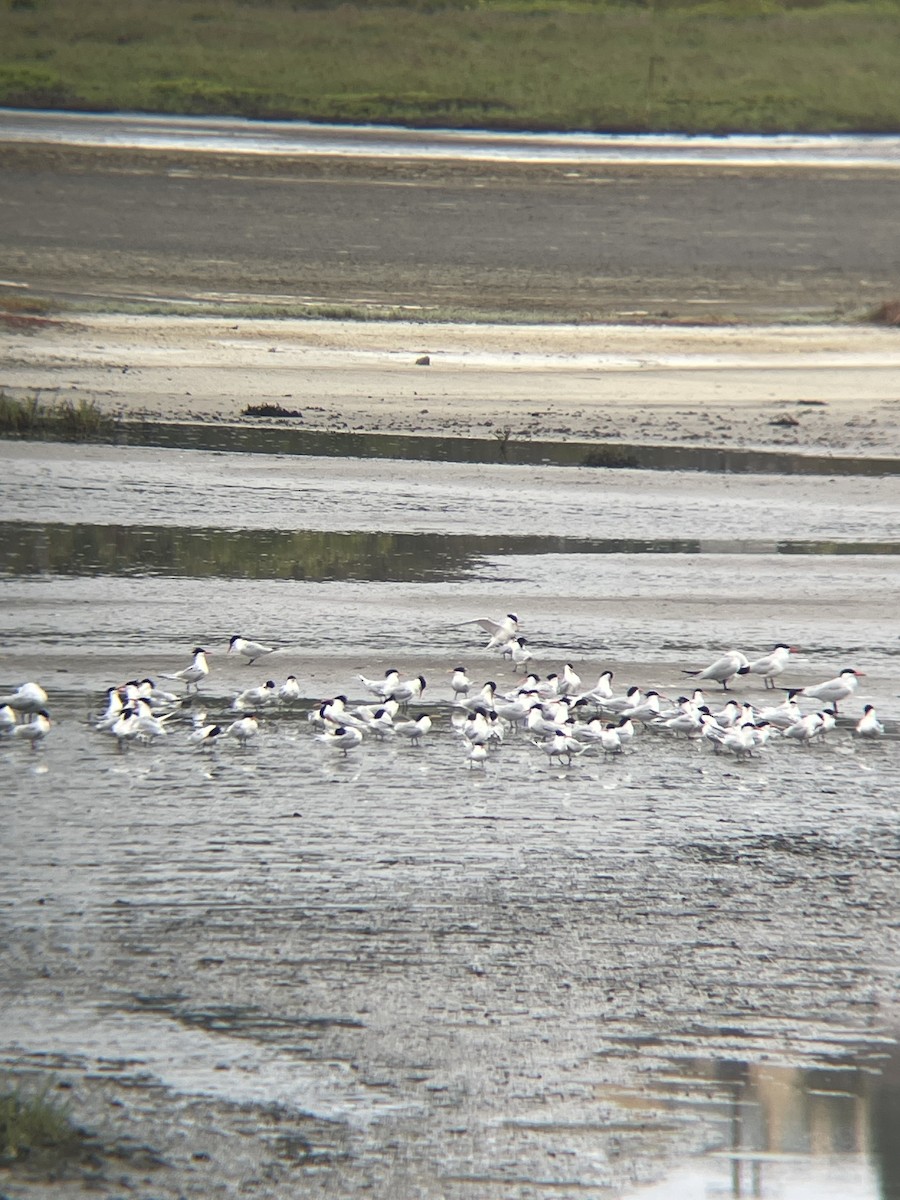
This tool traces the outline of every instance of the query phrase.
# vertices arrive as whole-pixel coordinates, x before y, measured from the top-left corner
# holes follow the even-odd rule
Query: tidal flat
[[[54,1181],[5,1168],[2,1188],[9,1197],[309,1195],[694,1197],[708,1193],[881,1198],[897,1194],[900,1166],[891,1132],[898,1099],[896,961],[898,702],[897,478],[736,476],[563,467],[421,463],[2,442],[5,489],[3,688],[37,677],[49,692],[53,727],[40,750],[0,742],[3,967],[2,1066],[14,1079],[55,1078],[104,1149]],[[521,678],[467,620],[516,611],[542,678],[570,662],[589,688],[600,673],[676,698],[723,647],[761,653],[783,639],[799,650],[778,687],[805,686],[850,665],[865,673],[831,735],[809,748],[773,740],[745,762],[696,742],[644,730],[621,757],[585,752],[566,765],[549,760],[525,733],[511,729],[481,770],[468,763],[454,717],[449,668],[511,690]],[[362,682],[392,667],[428,679],[421,705],[434,724],[421,746],[368,739],[346,758],[317,743],[308,715],[324,697],[370,698]],[[121,750],[91,722],[112,684],[180,670],[195,644],[208,649],[211,674],[164,739]],[[202,754],[188,739],[192,713],[226,721],[237,690],[291,674],[301,683],[302,701],[262,713],[259,737]],[[236,631],[278,647],[249,668],[226,652]],[[887,731],[870,742],[851,733],[865,703],[875,704]],[[734,681],[734,695],[762,706],[773,696],[751,677]]]

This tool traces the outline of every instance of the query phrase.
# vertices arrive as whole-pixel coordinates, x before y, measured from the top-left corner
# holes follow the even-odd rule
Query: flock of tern
[[[849,666],[833,678],[803,687],[783,689],[785,698],[758,706],[729,694],[730,686],[745,675],[761,679],[765,691],[774,694],[796,648],[782,642],[754,660],[735,649],[723,653],[705,668],[682,672],[693,680],[692,693],[674,698],[635,686],[616,694],[612,671],[604,671],[593,686],[585,689],[571,662],[543,678],[528,667],[533,657],[514,612],[497,621],[483,617],[463,624],[478,626],[489,638],[483,649],[508,660],[517,681],[503,692],[492,679],[477,686],[461,664],[450,669],[450,729],[458,736],[467,766],[484,768],[492,751],[517,732],[554,764],[569,765],[576,756],[591,752],[607,757],[624,753],[641,732],[689,738],[741,759],[750,757],[773,738],[808,746],[837,728],[840,704],[853,698],[863,673]],[[280,685],[271,679],[234,695],[227,720],[209,721],[196,700],[210,672],[205,649],[195,646],[189,665],[160,679],[183,685],[183,694],[165,690],[148,677],[107,688],[105,709],[91,719],[94,730],[110,736],[120,749],[166,737],[188,722],[187,741],[202,750],[232,739],[244,748],[261,734],[265,714],[296,705],[304,698],[297,678],[291,674]],[[422,675],[405,678],[393,667],[378,680],[359,675],[358,682],[372,700],[353,705],[343,693],[321,701],[306,715],[317,744],[346,756],[367,740],[420,746],[438,723],[437,711],[413,713],[412,708],[423,705],[427,681]],[[0,742],[21,742],[36,750],[51,731],[48,696],[40,685],[30,681],[0,700]],[[277,648],[235,634],[227,649],[251,665],[275,653]],[[857,738],[877,738],[885,732],[872,704],[866,704],[860,717],[843,721]],[[708,683],[722,686],[721,696],[713,701],[700,688]]]

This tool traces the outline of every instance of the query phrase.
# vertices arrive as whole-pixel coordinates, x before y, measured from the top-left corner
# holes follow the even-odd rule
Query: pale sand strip
[[[490,436],[508,427],[514,436],[774,447],[890,455],[900,451],[900,332],[864,326],[669,327],[653,326],[496,326],[405,323],[116,316],[103,315],[43,325],[39,331],[3,330],[3,389],[10,393],[93,399],[107,409],[133,416],[235,420],[248,404],[275,404],[302,412],[302,427]]]

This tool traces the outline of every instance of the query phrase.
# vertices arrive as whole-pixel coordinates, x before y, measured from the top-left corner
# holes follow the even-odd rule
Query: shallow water
[[[208,1098],[211,1103],[283,1104],[301,1130],[347,1129],[346,1160],[334,1170],[334,1194],[453,1196],[614,1195],[890,1198],[900,1190],[900,1159],[891,1131],[899,1095],[896,920],[898,720],[898,487],[892,479],[723,478],[564,468],[482,467],[1,444],[6,524],[0,538],[6,617],[0,675],[4,687],[38,676],[50,692],[54,728],[40,752],[0,742],[3,987],[0,1060]],[[675,691],[722,646],[761,652],[782,637],[801,647],[790,682],[809,683],[849,664],[867,672],[842,724],[821,747],[775,744],[745,763],[681,740],[644,734],[621,760],[588,754],[555,766],[522,734],[511,734],[482,771],[469,769],[452,722],[447,668],[462,660],[475,678],[515,679],[465,619],[518,611],[542,675],[571,659],[589,686],[607,664],[618,682]],[[198,754],[180,724],[161,742],[120,751],[87,723],[110,682],[183,667],[195,643],[210,649],[211,675],[195,704],[224,719],[237,688],[296,673],[307,699],[292,710],[266,713],[257,743]],[[393,665],[428,676],[424,705],[435,725],[422,747],[368,741],[346,759],[315,742],[305,711],[338,689],[363,699],[359,675],[378,676]],[[239,630],[281,647],[249,669],[226,656],[228,636]],[[849,733],[865,701],[876,703],[889,734],[870,744]],[[737,684],[738,693],[763,701],[762,688]]]
[[[723,448],[594,441],[545,441],[527,438],[498,438],[321,431],[292,428],[285,423],[279,427],[154,421],[121,423],[114,434],[117,441],[139,446],[276,455],[282,454],[437,462],[483,463],[489,466],[502,465],[562,466],[650,470],[656,472],[700,471],[713,473],[839,476],[880,476],[900,474],[900,461],[890,456],[803,453],[767,449]]]

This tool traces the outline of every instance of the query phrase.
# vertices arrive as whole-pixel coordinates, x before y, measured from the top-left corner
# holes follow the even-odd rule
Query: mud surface
[[[50,693],[54,727],[41,750],[0,743],[5,836],[2,843],[2,1064],[26,1080],[53,1071],[101,1148],[56,1183],[6,1171],[2,1189],[10,1198],[373,1195],[386,1197],[635,1196],[693,1197],[716,1192],[865,1199],[897,1195],[900,1168],[890,1131],[897,1102],[896,774],[900,760],[896,596],[900,557],[891,553],[900,503],[895,480],[741,478],[552,468],[372,463],[6,443],[1,449],[8,502],[4,536],[4,686],[39,677]],[[470,768],[454,725],[447,669],[462,661],[474,679],[512,687],[517,676],[465,620],[517,610],[543,676],[570,660],[589,687],[601,672],[675,696],[720,648],[739,643],[749,654],[785,638],[800,648],[784,685],[820,680],[851,664],[866,673],[833,734],[812,748],[774,742],[745,762],[689,741],[645,732],[622,759],[588,753],[554,766],[526,735],[511,731],[482,771]],[[110,682],[180,669],[195,643],[210,650],[211,674],[192,706],[223,720],[238,689],[296,673],[305,699],[265,714],[256,743],[199,754],[182,720],[162,742],[121,751],[88,723]],[[346,759],[316,743],[306,710],[335,692],[366,699],[361,681],[394,666],[429,680],[421,706],[435,724],[422,746],[367,741]],[[234,663],[226,642],[238,628],[280,647],[252,668]],[[876,704],[888,732],[869,744],[850,733],[864,703]],[[623,528],[644,545],[604,553],[589,536]],[[146,550],[149,536],[170,539],[159,570]],[[272,528],[311,537],[285,546],[263,537]],[[505,538],[533,536],[536,512],[545,538],[510,550]],[[740,680],[735,693],[764,704],[763,687]],[[829,548],[809,553],[810,535],[828,536]],[[586,541],[561,553],[559,535]]]
[[[594,166],[435,162],[335,156],[300,158],[35,146],[0,144],[0,197],[5,211],[0,236],[5,279],[45,293],[97,296],[228,297],[238,295],[329,303],[407,305],[456,310],[544,315],[553,320],[687,319],[759,321],[862,311],[900,293],[895,221],[896,174],[882,169]]]
[[[422,463],[1,443],[2,691],[36,678],[49,690],[53,729],[40,750],[0,741],[0,1065],[28,1085],[54,1074],[93,1141],[62,1177],[3,1167],[0,1191],[17,1200],[333,1195],[412,1198],[765,1196],[785,1200],[887,1200],[900,1194],[897,963],[898,580],[896,476],[802,478]],[[827,313],[897,294],[894,177],[877,171],[704,171],[504,169],[41,150],[3,147],[1,246],[12,286],[76,297],[254,297],[448,306],[620,320],[723,313],[756,320]],[[4,391],[99,404],[108,412],[234,422],[248,403],[282,403],[309,429],[445,433],[492,438],[600,438],[897,456],[897,335],[868,329],[509,328],[108,318],[4,326]],[[644,732],[621,759],[590,752],[558,764],[514,730],[480,770],[470,767],[452,717],[449,667],[510,689],[518,676],[463,621],[518,611],[542,677],[571,662],[589,687],[602,672],[676,698],[723,648],[760,654],[781,640],[799,648],[783,683],[802,687],[851,666],[866,673],[825,741],[807,748],[776,740],[741,762],[692,741]],[[346,759],[316,741],[306,712],[326,696],[367,699],[362,681],[393,667],[429,680],[420,707],[435,723],[422,746],[368,740]],[[183,668],[195,644],[209,649],[211,677],[165,739],[121,751],[91,724],[108,685]],[[294,673],[304,699],[265,713],[257,740],[203,755],[187,740],[192,712],[226,720],[236,691]],[[235,631],[270,641],[278,650],[249,669],[225,653]],[[865,703],[877,706],[887,733],[867,742],[851,733]],[[736,694],[764,705],[772,693],[741,679]]]

